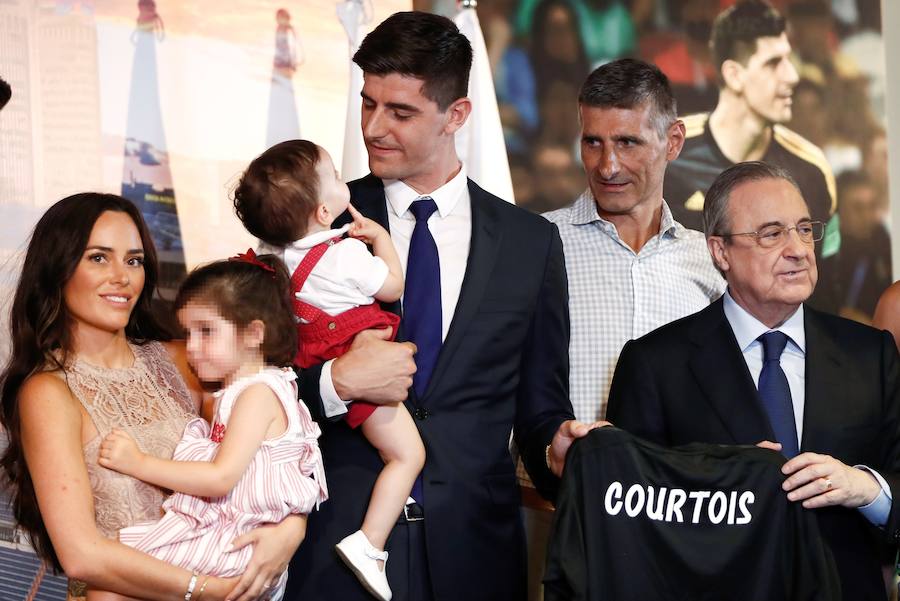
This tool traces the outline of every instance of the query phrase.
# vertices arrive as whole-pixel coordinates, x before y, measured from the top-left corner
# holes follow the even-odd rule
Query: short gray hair
[[[728,207],[730,195],[734,188],[748,181],[757,181],[767,179],[781,179],[786,181],[800,192],[800,188],[794,178],[784,168],[760,161],[749,161],[735,164],[719,174],[710,187],[705,197],[703,211],[703,227],[707,239],[713,236],[724,236],[730,233],[731,225],[728,213]]]
[[[651,109],[651,120],[660,138],[665,138],[667,130],[677,119],[677,109],[676,102],[666,75],[657,66],[635,59],[620,59],[603,65],[594,70],[583,83],[578,99],[579,105],[600,108],[634,109],[648,103]]]

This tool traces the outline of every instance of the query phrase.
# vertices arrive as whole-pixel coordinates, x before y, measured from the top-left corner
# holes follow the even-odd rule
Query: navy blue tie
[[[426,197],[412,203],[409,210],[416,217],[416,224],[411,237],[408,256],[403,304],[403,329],[406,339],[416,344],[418,350],[415,357],[417,370],[413,377],[413,387],[420,401],[424,395],[441,347],[442,324],[440,268],[437,246],[427,224],[428,218],[438,209],[433,199]]]
[[[782,444],[782,454],[789,458],[796,456],[799,452],[798,438],[791,394],[788,382],[780,363],[780,358],[788,340],[787,334],[777,331],[771,331],[759,337],[763,347],[764,363],[760,374],[758,388],[760,399],[768,417],[777,441]]]
[[[409,209],[417,220],[411,237],[408,256],[403,303],[403,329],[406,339],[416,344],[417,350],[415,357],[417,370],[413,377],[413,387],[419,404],[424,396],[442,344],[442,322],[440,268],[437,246],[427,224],[428,219],[437,209],[436,203],[428,196],[413,202]],[[410,494],[420,504],[423,500],[422,478],[420,473]],[[414,413],[424,415],[424,411],[420,409]]]

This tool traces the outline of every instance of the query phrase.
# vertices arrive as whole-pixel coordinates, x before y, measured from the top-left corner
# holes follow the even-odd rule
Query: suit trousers
[[[390,553],[388,561],[388,577],[392,592],[392,601],[434,601],[430,577],[425,539],[425,530],[424,519],[408,519],[402,514],[390,537]]]

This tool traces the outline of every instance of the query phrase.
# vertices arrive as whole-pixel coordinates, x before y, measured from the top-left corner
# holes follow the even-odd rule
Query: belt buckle
[[[404,517],[407,522],[416,522],[425,520],[423,515],[418,517],[409,515],[409,508],[411,504],[408,504],[403,506],[403,513]]]

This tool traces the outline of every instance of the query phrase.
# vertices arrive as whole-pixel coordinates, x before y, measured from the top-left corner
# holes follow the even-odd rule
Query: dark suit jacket
[[[892,489],[894,502],[884,532],[870,525],[857,510],[837,507],[816,510],[820,528],[834,555],[842,582],[844,600],[884,599],[885,591],[879,567],[880,543],[900,541],[897,500],[900,495],[900,383],[897,351],[890,334],[806,307],[803,312],[806,338],[805,399],[801,452],[811,451],[830,455],[851,466],[862,464],[880,472]],[[751,376],[719,300],[702,311],[662,327],[623,347],[609,394],[608,420],[640,437],[668,446],[697,442],[728,444],[755,444],[763,440],[775,440]]]
[[[563,421],[573,418],[568,396],[568,316],[566,275],[561,242],[555,226],[490,194],[468,181],[472,210],[472,237],[466,271],[454,317],[425,394],[406,403],[411,413],[424,409],[415,420],[427,450],[423,477],[426,539],[431,578],[436,600],[464,599],[519,600],[525,597],[525,545],[519,513],[519,492],[508,445],[511,430],[536,485],[546,495],[553,495],[557,482],[545,465],[544,450]],[[327,425],[320,440],[331,499],[310,516],[307,538],[292,561],[287,600],[296,601],[311,599],[371,599],[334,553],[333,544],[360,527],[374,482],[384,464],[362,435],[339,421]],[[388,217],[382,182],[372,175],[350,183],[352,201],[360,212],[387,227]],[[323,413],[318,386],[320,367],[302,374],[301,395],[319,419]],[[388,580],[404,566],[388,560]],[[391,537],[386,549],[395,554],[401,537]]]

